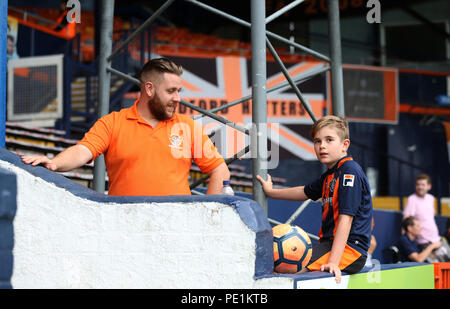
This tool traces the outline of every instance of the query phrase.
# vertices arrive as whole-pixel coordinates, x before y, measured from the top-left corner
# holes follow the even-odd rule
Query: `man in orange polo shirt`
[[[160,58],[151,60],[145,64],[139,75],[141,83],[141,95],[132,107],[113,112],[99,119],[79,143],[66,149],[52,159],[42,155],[22,156],[23,162],[34,165],[41,164],[53,171],[69,171],[94,160],[98,156],[104,153],[109,180],[109,194],[134,196],[143,195],[190,195],[188,176],[193,159],[201,170],[210,176],[207,194],[219,194],[224,180],[228,180],[230,175],[227,165],[199,124],[189,117],[175,113],[180,97],[182,68],[168,59]]]

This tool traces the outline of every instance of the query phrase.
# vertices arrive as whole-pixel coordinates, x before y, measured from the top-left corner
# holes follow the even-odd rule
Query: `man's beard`
[[[156,95],[153,98],[148,101],[149,107],[150,110],[152,114],[158,121],[162,121],[166,120],[171,119],[173,115],[169,116],[166,111],[166,107],[162,102],[158,95],[154,94]]]

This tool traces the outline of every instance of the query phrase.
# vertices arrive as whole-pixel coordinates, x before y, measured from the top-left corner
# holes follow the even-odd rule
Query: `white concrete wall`
[[[78,197],[54,184],[49,183],[6,161],[0,161],[0,167],[15,173],[18,181],[17,212],[14,221],[14,267],[11,281],[13,288],[293,288],[293,279],[280,277],[255,280],[255,233],[244,224],[239,215],[231,206],[215,202],[195,203],[152,203],[120,204],[95,202]]]

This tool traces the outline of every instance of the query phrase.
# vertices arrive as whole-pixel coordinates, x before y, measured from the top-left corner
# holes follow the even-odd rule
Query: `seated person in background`
[[[419,245],[419,249],[423,250],[425,248],[431,243],[437,242],[441,239],[435,219],[435,197],[429,193],[432,186],[430,177],[426,174],[419,174],[415,180],[415,193],[409,196],[403,212],[403,219],[413,215],[419,222],[421,227],[420,233],[417,237],[417,242]]]
[[[402,222],[402,228],[404,232],[399,241],[397,246],[399,250],[400,260],[403,262],[407,261],[418,262],[435,262],[429,258],[432,253],[432,251],[441,247],[441,241],[434,242],[430,244],[421,251],[417,242],[417,238],[420,234],[421,228],[420,222],[413,216],[410,216],[405,218]]]
[[[18,59],[19,57],[16,51],[15,40],[13,36],[8,34],[7,37],[7,60],[14,59]]]
[[[430,244],[436,242],[441,241],[441,248],[433,252],[433,257],[429,257],[435,261],[444,262],[449,260],[450,253],[450,249],[448,249],[448,244],[439,234],[438,227],[435,220],[435,197],[428,192],[432,189],[432,184],[430,176],[426,174],[421,174],[415,177],[415,193],[409,196],[403,213],[403,218],[413,216],[420,222],[421,230],[417,238],[417,242],[420,250],[425,249]]]

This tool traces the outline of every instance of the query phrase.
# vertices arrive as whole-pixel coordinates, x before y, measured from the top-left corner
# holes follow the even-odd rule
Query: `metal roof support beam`
[[[312,201],[313,200],[309,199],[305,201],[300,205],[300,206],[289,218],[286,222],[286,224],[295,224],[293,223],[297,218],[303,211]]]
[[[299,99],[313,121],[314,122],[318,121],[317,120],[317,119],[312,111],[311,106],[309,103],[303,96],[293,80],[292,79],[282,61],[279,57],[269,40],[270,39],[266,38],[267,46],[270,52],[279,66],[282,72]]]
[[[111,61],[114,56],[118,54],[121,49],[122,49],[146,28],[168,8],[175,0],[168,0],[151,16],[139,27],[123,42],[121,44],[118,48],[116,48],[112,54],[108,57],[108,61]]]
[[[330,58],[322,54],[301,45],[295,42],[278,35],[270,31],[266,31],[267,36],[274,38],[287,44],[295,47],[319,59],[329,62]],[[194,0],[184,0],[190,3],[194,4],[204,9],[223,17],[235,22],[241,25],[246,27],[251,28],[251,24],[250,23],[238,18],[207,5],[198,1]],[[258,4],[261,5],[261,3]]]
[[[251,0],[251,53],[252,59],[251,63],[252,77],[252,122],[256,129],[256,134],[251,134],[251,144],[256,153],[252,153],[252,163],[253,175],[259,175],[265,179],[267,178],[268,155],[267,144],[267,105],[266,82],[266,51],[265,40],[266,36],[265,23],[265,2],[258,0]],[[253,199],[260,204],[265,212],[266,216],[268,215],[268,206],[267,197],[264,192],[261,183],[253,176]]]
[[[316,69],[306,73],[302,73],[293,80],[294,83],[297,84],[307,80],[316,75],[326,72],[330,70],[330,66],[326,66]],[[223,110],[252,99],[252,95],[250,94],[239,99],[223,105],[217,107],[209,110],[211,113],[215,113],[219,111]],[[279,90],[283,91],[286,89],[292,88],[288,80],[280,84],[267,89],[265,93],[270,93],[274,91]],[[193,118],[195,120],[199,119],[205,116],[204,114],[194,115]]]
[[[275,19],[288,11],[304,1],[305,0],[296,0],[285,6],[271,15],[265,19],[266,24],[274,20]]]
[[[333,114],[341,117],[345,117],[343,82],[342,60],[340,31],[339,12],[339,4],[337,0],[327,0],[328,8],[328,20],[330,53],[331,63],[330,61],[331,69],[331,82],[332,104]]]
[[[136,78],[128,74],[122,72],[111,67],[108,67],[107,70],[112,73],[117,75],[123,79],[131,82],[139,86],[140,86],[140,81]]]
[[[223,117],[217,115],[207,110],[205,110],[189,102],[182,100],[181,99],[180,103],[192,109],[201,113],[203,113],[211,118],[231,127],[239,131],[248,135],[250,134],[250,130],[247,129]]]
[[[111,53],[112,47],[113,22],[114,14],[114,0],[102,0],[101,28],[100,49],[98,75],[98,102],[97,117],[100,118],[109,113],[110,89],[110,82],[111,74],[108,69],[112,63],[107,59],[107,55]],[[105,190],[105,183],[106,169],[103,154],[95,159],[94,164],[94,181],[93,179],[94,190],[104,194]]]

